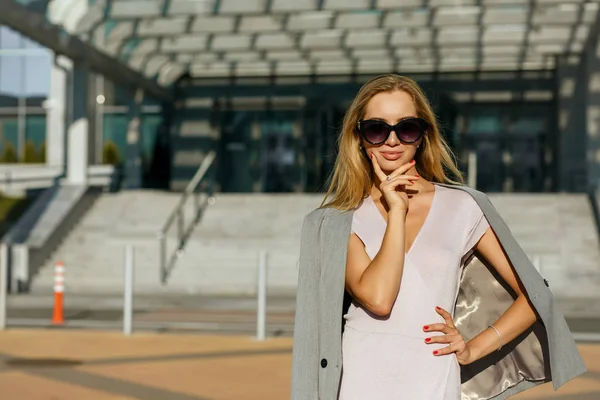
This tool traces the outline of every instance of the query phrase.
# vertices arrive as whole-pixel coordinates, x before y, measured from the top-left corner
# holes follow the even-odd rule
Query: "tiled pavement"
[[[268,400],[289,399],[292,340],[288,338],[274,338],[260,343],[249,337],[142,333],[127,338],[118,333],[90,331],[44,330],[10,330],[0,333],[0,399],[5,400]],[[549,383],[513,398],[533,400],[600,400],[600,345],[581,344],[580,348],[590,372],[566,385],[557,392],[553,392]]]

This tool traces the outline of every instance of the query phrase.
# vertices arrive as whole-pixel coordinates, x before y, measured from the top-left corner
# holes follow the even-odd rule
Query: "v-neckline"
[[[434,184],[433,198],[431,202],[430,207],[425,218],[414,239],[408,250],[405,250],[405,256],[409,255],[415,247],[423,231],[426,227],[431,216],[435,204],[439,188]],[[375,203],[370,193],[368,197],[373,208],[386,228],[387,226],[387,221],[385,217],[384,217]]]

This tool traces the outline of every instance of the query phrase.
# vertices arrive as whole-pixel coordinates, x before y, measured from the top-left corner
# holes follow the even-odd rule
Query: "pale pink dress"
[[[461,259],[474,247],[489,226],[482,212],[470,195],[462,191],[436,185],[431,208],[422,227],[405,257],[403,274],[399,293],[389,317],[382,318],[370,313],[357,302],[353,302],[345,316],[346,322],[343,338],[343,368],[339,400],[460,400],[460,368],[455,355],[433,356],[432,352],[447,344],[426,344],[424,338],[442,333],[426,333],[421,329],[425,325],[445,321],[434,311],[437,305],[453,313],[459,285]],[[380,249],[387,223],[369,196],[354,213],[352,230],[363,242],[369,256],[372,260]]]

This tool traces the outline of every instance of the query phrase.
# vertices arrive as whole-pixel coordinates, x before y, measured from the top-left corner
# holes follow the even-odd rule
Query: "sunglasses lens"
[[[420,123],[417,121],[408,120],[400,124],[397,134],[400,140],[407,143],[411,143],[416,141],[420,138],[423,133],[423,129]]]
[[[385,142],[388,136],[389,131],[387,125],[381,122],[377,121],[364,121],[362,126],[363,134],[366,140],[373,144],[377,144]]]

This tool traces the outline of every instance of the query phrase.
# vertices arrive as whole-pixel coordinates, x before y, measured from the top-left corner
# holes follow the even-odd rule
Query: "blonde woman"
[[[585,370],[563,317],[557,311],[546,282],[535,270],[485,196],[461,186],[462,177],[438,128],[428,101],[414,80],[395,75],[384,75],[364,84],[345,116],[339,143],[339,153],[324,205],[305,218],[302,235],[293,358],[292,399],[371,400],[409,399],[413,400],[502,399],[537,384],[553,380],[555,388]]]

